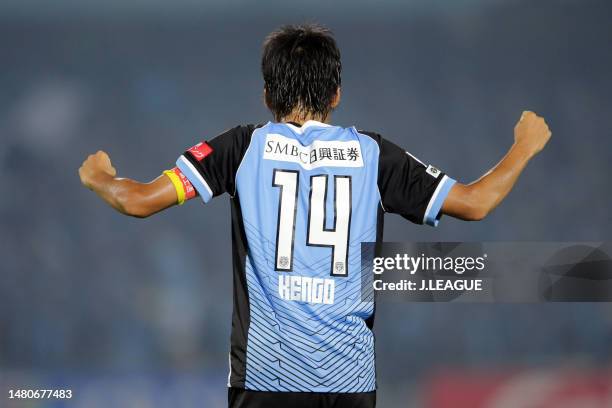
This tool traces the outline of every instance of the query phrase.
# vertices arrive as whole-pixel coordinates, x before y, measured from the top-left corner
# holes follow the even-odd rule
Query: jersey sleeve
[[[426,165],[416,158],[396,145],[380,137],[380,149],[378,183],[383,209],[387,212],[396,213],[417,224],[426,224],[437,227],[441,214],[441,207],[455,181],[433,166]]]
[[[176,165],[183,175],[189,180],[205,203],[213,198],[226,192],[233,195],[235,191],[235,176],[243,156],[250,142],[251,135],[254,127],[249,125],[235,127],[217,136],[209,141],[203,141],[188,149],[178,158]]]

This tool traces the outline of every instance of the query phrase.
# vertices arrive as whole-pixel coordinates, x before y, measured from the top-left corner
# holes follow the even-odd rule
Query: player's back
[[[374,390],[373,336],[366,323],[373,313],[373,304],[361,300],[360,242],[376,240],[377,215],[380,201],[377,186],[377,168],[378,146],[370,137],[360,134],[353,128],[344,128],[308,121],[301,128],[290,124],[269,124],[254,130],[249,147],[237,172],[236,187],[248,251],[245,268],[250,308],[250,323],[248,332],[246,388],[292,391],[358,392]]]

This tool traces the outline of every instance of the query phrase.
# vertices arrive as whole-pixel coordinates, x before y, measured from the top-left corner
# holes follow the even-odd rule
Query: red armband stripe
[[[179,178],[183,186],[183,190],[185,194],[185,200],[188,200],[192,198],[196,195],[196,192],[194,188],[188,178],[176,167],[175,166],[172,170]]]

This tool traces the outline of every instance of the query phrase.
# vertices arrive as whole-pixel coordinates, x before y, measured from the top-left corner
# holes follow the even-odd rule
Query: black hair
[[[303,25],[287,25],[269,34],[264,42],[261,66],[265,89],[265,102],[277,120],[287,116],[296,108],[303,114],[321,115],[324,119],[332,109],[333,98],[341,84],[341,67],[340,52],[330,30],[321,26],[312,24]]]

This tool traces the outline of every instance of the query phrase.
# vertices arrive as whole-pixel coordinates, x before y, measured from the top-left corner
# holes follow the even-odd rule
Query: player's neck
[[[314,121],[324,123],[329,123],[330,117],[332,115],[327,115],[305,114],[301,112],[293,112],[286,116],[279,119],[278,121],[284,123],[290,123],[297,124],[301,126],[305,123],[309,121]]]

